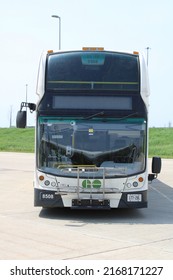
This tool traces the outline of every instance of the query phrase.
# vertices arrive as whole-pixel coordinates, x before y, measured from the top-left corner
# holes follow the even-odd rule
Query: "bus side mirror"
[[[26,126],[26,119],[27,115],[26,117],[26,111],[18,111],[16,119],[16,127],[19,128],[25,128]]]
[[[16,127],[19,128],[25,128],[27,123],[27,111],[22,111],[23,108],[26,107],[24,108],[29,108],[31,113],[36,110],[36,104],[32,103],[22,102],[21,104],[20,111],[18,111],[16,119]]]
[[[159,157],[153,157],[152,160],[152,173],[159,174],[161,171],[161,158]]]
[[[152,160],[152,174],[149,174],[148,176],[148,180],[151,181],[154,179],[156,179],[158,174],[161,172],[161,158],[159,157],[153,157]]]

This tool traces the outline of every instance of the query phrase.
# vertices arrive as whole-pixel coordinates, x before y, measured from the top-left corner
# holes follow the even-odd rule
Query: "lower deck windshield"
[[[39,170],[58,176],[72,177],[76,177],[78,168],[82,168],[83,172],[80,176],[86,177],[86,173],[85,170],[96,173],[95,174],[98,178],[102,176],[99,172],[104,169],[106,170],[105,177],[124,177],[143,172],[145,168],[146,142],[146,122],[142,119],[126,119],[122,120],[110,119],[93,119],[89,120],[81,119],[64,119],[48,117],[40,117],[38,121],[38,130],[37,141],[38,157],[37,161]]]

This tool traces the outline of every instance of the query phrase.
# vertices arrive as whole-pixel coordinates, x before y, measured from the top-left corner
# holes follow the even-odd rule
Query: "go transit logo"
[[[92,187],[97,189],[101,188],[101,181],[97,179],[93,180],[91,180],[87,179],[82,182],[82,187],[85,188],[92,188]]]

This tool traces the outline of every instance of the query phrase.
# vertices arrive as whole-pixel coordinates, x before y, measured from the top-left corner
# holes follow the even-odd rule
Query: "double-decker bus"
[[[34,205],[45,207],[66,207],[83,209],[140,208],[147,207],[147,199],[148,181],[156,178],[161,168],[161,158],[153,157],[152,168],[152,174],[148,174],[148,107],[149,87],[146,63],[142,55],[137,52],[132,53],[107,51],[101,48],[84,48],[83,50],[58,52],[49,51],[42,55],[39,68],[37,87],[37,93],[39,98],[36,108],[36,158],[34,196]],[[29,106],[31,110],[35,109],[32,103],[23,104],[19,113],[17,122],[19,128],[24,112],[22,107]]]

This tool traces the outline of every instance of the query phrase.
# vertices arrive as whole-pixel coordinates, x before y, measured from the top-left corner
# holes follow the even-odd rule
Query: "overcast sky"
[[[10,123],[10,112],[12,116],[12,124],[15,125],[16,114],[20,107],[20,103],[26,99],[26,87],[29,102],[37,102],[37,97],[35,93],[38,66],[40,57],[42,51],[50,49],[57,50],[59,45],[59,20],[51,17],[54,14],[61,16],[62,28],[62,41],[61,48],[66,50],[71,49],[80,49],[84,46],[99,46],[103,47],[107,50],[117,50],[130,51],[137,50],[143,52],[146,56],[146,48],[149,47],[149,73],[151,94],[150,98],[149,119],[149,123],[150,127],[167,127],[173,124],[173,88],[172,84],[173,80],[173,0],[120,0],[37,0],[0,0],[0,52],[1,56],[0,79],[0,94],[1,98],[0,107],[0,127],[8,127]],[[35,117],[34,113],[29,115],[28,125],[34,125]]]

